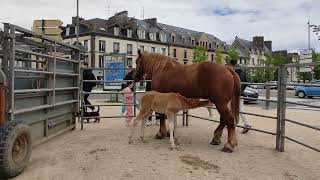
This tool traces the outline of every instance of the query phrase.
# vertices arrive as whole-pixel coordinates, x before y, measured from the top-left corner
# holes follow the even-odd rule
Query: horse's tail
[[[191,98],[187,98],[179,94],[178,95],[178,99],[179,97],[180,101],[182,104],[183,109],[192,109],[200,107],[206,106],[210,104],[210,101],[208,100],[203,100]]]
[[[234,69],[228,66],[226,66],[228,70],[232,73],[234,81],[234,90],[232,95],[231,104],[231,109],[232,109],[236,124],[240,123],[239,122],[239,107],[240,103],[241,89],[240,79],[236,72],[235,73]]]

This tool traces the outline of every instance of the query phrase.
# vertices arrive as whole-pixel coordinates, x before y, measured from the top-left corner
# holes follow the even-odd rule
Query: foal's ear
[[[142,54],[140,48],[138,51],[138,55],[140,58]]]

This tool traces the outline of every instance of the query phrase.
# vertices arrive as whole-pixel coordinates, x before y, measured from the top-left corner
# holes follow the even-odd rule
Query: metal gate
[[[8,88],[6,114],[7,120],[12,121],[21,121],[30,126],[31,134],[34,144],[44,141],[51,137],[71,129],[75,129],[75,119],[79,104],[79,72],[80,48],[63,43],[12,24],[4,23],[3,45],[0,54],[1,63],[8,80]]]

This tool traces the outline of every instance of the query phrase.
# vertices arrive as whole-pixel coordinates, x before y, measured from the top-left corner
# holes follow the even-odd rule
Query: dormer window
[[[160,36],[160,41],[162,42],[166,42],[166,34],[164,33],[160,33],[159,38]]]
[[[114,34],[115,36],[119,36],[119,29],[121,28],[117,27],[114,27]]]
[[[174,44],[175,40],[175,36],[173,34],[171,37],[171,40]]]
[[[150,40],[155,41],[156,41],[156,33],[149,33],[149,36]]]
[[[127,29],[127,37],[130,38],[132,37],[132,29]]]
[[[137,33],[139,38],[141,39],[145,39],[145,30],[138,30]]]
[[[185,44],[185,39],[186,41],[185,37],[182,37],[182,44]]]

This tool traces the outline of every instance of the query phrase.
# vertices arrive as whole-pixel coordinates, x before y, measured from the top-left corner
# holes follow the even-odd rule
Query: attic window
[[[141,39],[145,39],[145,31],[143,30],[138,30],[137,33],[138,33],[138,37]]]
[[[166,42],[166,34],[164,33],[160,33],[159,38],[160,36],[160,41],[162,42]]]
[[[130,38],[132,37],[132,30],[131,29],[127,29],[127,37]]]
[[[115,36],[119,36],[119,27],[114,27],[114,34]]]
[[[155,41],[156,39],[156,33],[149,33],[149,36],[150,40]]]

